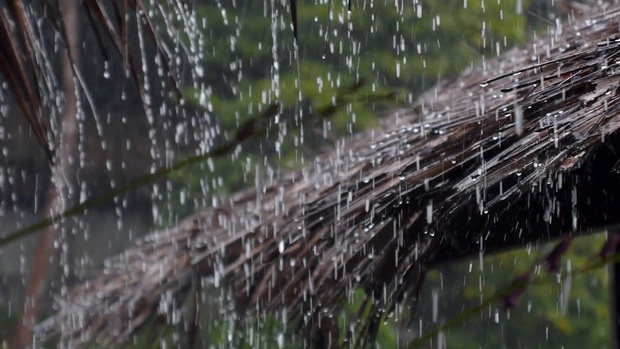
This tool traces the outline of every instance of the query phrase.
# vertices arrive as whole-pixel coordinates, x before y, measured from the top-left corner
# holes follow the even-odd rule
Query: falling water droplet
[[[109,61],[105,61],[104,64],[104,69],[103,76],[105,79],[109,79],[110,77],[109,65]]]
[[[433,215],[433,204],[432,200],[429,200],[429,201],[426,208],[426,220],[428,224],[432,223]]]
[[[516,104],[514,108],[515,112],[515,128],[516,134],[520,136],[523,132],[523,110],[521,106]]]

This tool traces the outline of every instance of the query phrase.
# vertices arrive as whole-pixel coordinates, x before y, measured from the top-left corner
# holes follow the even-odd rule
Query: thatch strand
[[[304,169],[277,179],[268,179],[256,189],[233,196],[229,204],[196,213],[175,228],[150,235],[121,255],[106,262],[102,275],[76,288],[68,299],[59,302],[58,314],[39,325],[39,336],[77,344],[94,338],[108,343],[127,341],[147,320],[182,302],[197,275],[210,275],[233,292],[238,313],[260,316],[286,311],[289,319],[311,333],[315,346],[335,345],[339,331],[332,319],[357,288],[367,291],[369,311],[345,340],[360,346],[374,339],[379,325],[396,304],[414,305],[428,267],[483,251],[491,252],[530,241],[538,241],[617,222],[612,212],[620,207],[620,186],[611,181],[619,155],[614,151],[620,144],[620,64],[619,8],[613,8],[572,25],[561,33],[556,31],[522,49],[514,49],[503,56],[428,92],[412,108],[395,111],[380,128],[345,142]]]

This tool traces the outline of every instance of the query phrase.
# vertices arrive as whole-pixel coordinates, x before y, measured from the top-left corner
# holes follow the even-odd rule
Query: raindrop
[[[106,79],[110,78],[111,74],[110,76],[109,65],[109,61],[105,61],[104,64],[104,68],[103,77]]]
[[[432,319],[433,323],[437,323],[438,317],[438,291],[435,289],[433,289],[432,294]]]
[[[515,130],[517,135],[520,136],[523,132],[523,110],[521,106],[516,104],[514,108],[515,112]]]
[[[428,224],[432,223],[433,215],[433,204],[432,200],[429,200],[429,201],[426,208],[426,220]]]

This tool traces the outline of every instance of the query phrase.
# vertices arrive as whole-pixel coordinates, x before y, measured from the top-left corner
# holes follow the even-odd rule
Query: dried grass
[[[379,324],[397,303],[414,306],[427,268],[483,251],[492,252],[518,245],[617,224],[620,192],[616,170],[620,140],[620,39],[619,33],[620,7],[593,16],[511,52],[428,92],[412,108],[395,111],[380,129],[362,134],[317,160],[309,167],[264,184],[263,188],[234,195],[227,205],[198,212],[176,227],[150,235],[121,255],[109,260],[100,276],[76,288],[59,306],[58,314],[39,325],[38,332],[43,339],[56,338],[75,345],[94,338],[109,344],[127,341],[148,319],[156,316],[165,299],[181,304],[197,275],[211,275],[224,282],[233,294],[238,313],[255,316],[287,310],[289,321],[298,323],[313,338],[314,346],[325,346],[339,331],[331,316],[337,314],[355,289],[366,290],[368,311],[346,339],[360,346],[373,340]]]

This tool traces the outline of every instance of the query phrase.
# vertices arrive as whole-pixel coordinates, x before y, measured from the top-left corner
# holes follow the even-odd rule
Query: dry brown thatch
[[[230,204],[196,213],[175,228],[150,235],[123,254],[108,261],[101,276],[79,287],[60,305],[59,314],[40,325],[40,336],[78,343],[94,338],[114,342],[125,341],[164,304],[183,300],[196,274],[223,279],[233,292],[238,313],[261,316],[286,310],[290,320],[311,331],[316,346],[327,346],[337,335],[337,325],[332,319],[355,289],[364,288],[372,311],[346,339],[359,344],[372,340],[382,319],[398,303],[413,305],[428,267],[483,251],[492,252],[529,242],[580,233],[619,223],[620,193],[617,166],[620,155],[620,39],[619,33],[620,8],[614,8],[572,25],[502,57],[429,92],[409,110],[396,111],[382,129],[363,134],[315,161],[310,167],[264,184],[263,189],[234,195]]]

